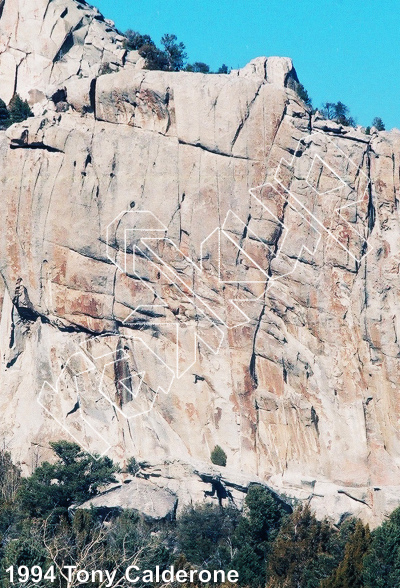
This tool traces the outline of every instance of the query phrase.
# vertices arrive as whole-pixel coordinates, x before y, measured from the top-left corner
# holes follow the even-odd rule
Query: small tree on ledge
[[[379,131],[384,131],[385,129],[385,125],[381,117],[375,117],[372,122],[372,126],[376,128]]]
[[[296,87],[296,92],[299,97],[307,106],[312,107],[312,102],[311,98],[308,93],[303,84],[299,83],[298,83]]]
[[[218,445],[216,445],[211,453],[211,460],[213,464],[225,467],[227,462],[227,456],[223,449]]]
[[[127,464],[127,472],[132,475],[135,476],[139,473],[140,469],[140,466],[136,459],[133,456],[128,459]]]
[[[34,115],[32,112],[27,101],[26,100],[22,100],[19,94],[15,94],[11,100],[8,108],[10,116],[11,124],[19,123]]]
[[[0,101],[0,130],[3,130],[9,127],[11,123],[10,116],[7,107],[5,103],[1,98]]]

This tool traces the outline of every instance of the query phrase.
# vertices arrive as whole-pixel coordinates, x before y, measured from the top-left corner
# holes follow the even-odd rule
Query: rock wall
[[[0,133],[0,213],[4,223],[0,238],[0,271],[5,285],[1,320],[0,433],[27,473],[49,453],[48,440],[71,435],[91,452],[107,453],[122,462],[132,455],[148,462],[159,486],[182,494],[182,500],[216,499],[218,482],[226,489],[238,474],[246,481],[237,486],[236,502],[251,481],[260,481],[280,493],[310,501],[316,513],[338,519],[351,512],[375,525],[400,502],[399,371],[398,317],[400,232],[398,209],[400,132],[366,134],[313,115],[296,94],[297,76],[289,58],[259,58],[228,76],[146,71],[137,53],[128,54],[112,24],[81,0],[29,1],[28,7],[14,0],[5,0],[0,9],[0,96],[9,101],[15,89],[32,104],[36,117]],[[227,452],[228,468],[210,468],[210,453],[217,443]]]

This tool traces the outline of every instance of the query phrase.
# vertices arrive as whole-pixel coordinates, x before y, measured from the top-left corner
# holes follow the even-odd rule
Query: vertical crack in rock
[[[119,270],[117,266],[115,266],[115,269],[113,277],[112,296],[112,309],[111,311],[112,319],[118,323],[115,312],[116,298],[116,287],[118,274]],[[116,328],[118,330],[119,330],[117,326]]]
[[[363,162],[365,160],[368,183],[367,189],[368,193],[367,218],[366,217],[367,225],[367,232],[363,246],[361,252],[361,256],[364,256],[368,248],[368,240],[372,233],[375,226],[376,216],[376,211],[373,200],[372,184],[371,169],[371,154],[372,150],[370,142],[368,143],[365,153],[363,155]],[[358,272],[361,266],[361,262],[356,261],[356,272]],[[365,268],[367,267],[368,259],[364,258],[364,264]],[[361,165],[357,173],[358,177],[362,165]],[[366,279],[366,273],[365,275],[365,281]]]
[[[55,56],[53,60],[53,64],[60,60],[73,48],[74,44],[74,38],[73,34],[74,30],[70,30],[72,31],[69,31],[66,37],[59,50]]]
[[[253,338],[252,351],[249,368],[250,375],[256,388],[258,386],[258,382],[256,366],[256,360],[257,356],[256,349],[256,342],[262,319],[265,313],[266,303],[266,296],[267,288],[265,288],[263,300],[263,304],[262,309],[258,318],[256,327]]]
[[[82,76],[82,62],[84,58],[85,54],[85,47],[87,38],[89,35],[92,25],[93,21],[93,17],[87,27],[84,38],[82,44],[83,47],[82,56],[79,63],[79,68],[77,73],[78,77]],[[102,46],[101,49],[101,56],[99,60],[100,63],[103,63],[104,49]],[[82,27],[79,24],[75,30],[77,30]]]
[[[368,411],[367,407],[369,403],[368,399],[367,401],[362,402],[364,425],[366,440],[367,445],[369,445],[368,423]],[[369,453],[368,457],[368,459],[370,455]]]
[[[239,263],[239,259],[241,254],[241,251],[243,248],[244,241],[246,240],[248,232],[248,228],[251,218],[251,214],[249,213],[246,223],[245,228],[244,226],[243,232],[240,239],[238,252],[236,258],[236,267]]]
[[[312,108],[308,113],[309,120],[308,121],[308,128],[310,135],[313,131],[313,115]]]
[[[367,173],[368,181],[368,210],[367,214],[368,220],[368,229],[369,231],[368,236],[371,235],[375,225],[376,213],[375,207],[373,203],[372,187],[371,166],[371,150],[372,152],[370,142],[367,147],[366,156]]]
[[[19,278],[16,285],[14,298],[13,299],[13,305],[17,310],[21,318],[27,321],[36,321],[39,315],[35,310],[33,305],[29,297],[28,292],[26,288],[23,284],[21,278]]]
[[[244,126],[250,115],[251,111],[252,108],[260,92],[261,88],[265,83],[264,79],[259,86],[252,100],[248,103],[245,114],[236,131],[233,139],[231,145],[232,150]]]
[[[130,400],[129,393],[132,394],[131,381],[131,373],[129,367],[128,361],[124,359],[125,354],[125,350],[121,340],[119,338],[115,354],[115,359],[114,368],[116,392],[117,401],[120,408]]]
[[[18,77],[19,69],[20,66],[23,61],[22,59],[21,63],[17,64],[16,64],[14,80],[14,86],[13,95],[15,96],[17,92]]]
[[[277,124],[272,141],[272,142],[271,153],[272,151],[272,147],[274,146],[275,142],[277,136],[284,119],[287,113],[287,108],[289,100],[287,99],[282,112],[281,115],[280,119]]]
[[[95,119],[96,121],[96,94],[97,82],[97,78],[92,78],[94,79],[90,82],[89,97],[90,111],[92,112]]]
[[[48,0],[44,13],[42,19],[42,25],[41,30],[42,32],[43,25],[46,19],[50,4],[54,1],[52,0]]]
[[[394,198],[396,209],[398,208],[398,204],[399,202],[397,196],[396,177],[396,167],[395,156],[393,152],[392,155],[392,162],[393,178]],[[400,168],[399,170],[399,180],[400,178]]]
[[[250,375],[256,387],[258,386],[258,380],[256,370],[256,342],[262,319],[265,313],[266,303],[266,297],[268,284],[268,280],[264,288],[263,305],[260,315],[259,315],[253,339],[252,351],[249,368]],[[279,241],[282,235],[283,231],[285,212],[288,203],[287,199],[283,205],[279,228],[276,233],[276,237],[274,245],[274,250],[269,261],[268,274],[269,280],[272,276],[271,263],[276,256],[279,250]]]
[[[6,367],[11,368],[25,349],[26,337],[30,331],[31,323],[34,323],[40,317],[39,313],[35,310],[29,297],[28,292],[20,277],[16,283],[14,296],[12,300],[10,335],[8,347],[9,351],[7,354]]]

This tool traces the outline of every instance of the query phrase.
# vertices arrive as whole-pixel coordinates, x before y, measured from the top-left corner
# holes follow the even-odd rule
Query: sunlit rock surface
[[[337,519],[352,513],[375,525],[400,502],[399,305],[400,230],[398,208],[400,132],[365,134],[312,115],[296,94],[298,79],[289,58],[257,58],[241,70],[223,75],[146,71],[137,53],[125,51],[124,40],[111,23],[83,1],[6,0],[0,3],[0,96],[8,103],[15,90],[31,104],[35,117],[0,133],[0,268],[2,279],[0,431],[27,474],[41,459],[50,457],[48,441],[71,435],[89,451],[108,454],[123,463],[130,455],[146,461],[160,473],[157,484],[179,495],[180,485],[189,500],[233,500],[240,505],[249,482],[258,481],[285,495],[310,501],[317,514]],[[227,452],[227,467],[207,476],[211,451],[217,443]]]

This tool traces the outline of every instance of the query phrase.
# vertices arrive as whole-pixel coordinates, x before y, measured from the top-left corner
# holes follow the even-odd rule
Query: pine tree
[[[205,561],[211,568],[213,564],[220,565],[223,561],[225,565],[229,565],[230,553],[228,546],[240,513],[235,508],[222,508],[218,505],[206,504],[185,507],[177,521],[177,536],[180,553],[184,555],[191,564],[202,565]]]
[[[164,48],[164,52],[167,58],[168,66],[168,71],[179,71],[183,69],[188,56],[185,51],[185,46],[182,42],[178,42],[176,35],[172,34],[165,34],[161,39],[161,43]]]
[[[303,84],[299,83],[297,85],[296,91],[299,97],[307,106],[312,107],[312,100],[308,93]]]
[[[222,448],[218,445],[216,445],[211,453],[211,460],[213,464],[225,467],[227,462],[227,458],[226,454]]]
[[[331,577],[325,580],[321,584],[321,588],[364,588],[363,573],[363,565],[364,559],[371,545],[371,537],[368,525],[364,526],[362,522],[358,521],[354,531],[345,548],[344,557],[342,561]]]
[[[316,588],[320,586],[320,581],[330,573],[332,568],[330,566],[332,558],[330,551],[330,545],[331,527],[327,521],[318,521],[311,511],[308,505],[297,508],[293,513],[282,525],[268,557],[267,588]]]
[[[365,558],[364,563],[364,582],[366,588],[398,588],[400,585],[400,508],[397,508],[383,524],[372,532],[372,542],[370,551]]]
[[[238,570],[241,586],[261,587],[265,586],[266,580],[267,557],[276,536],[287,512],[266,488],[256,484],[250,486],[245,501],[245,507],[232,539],[235,554],[232,560],[232,569]]]
[[[156,46],[149,35],[143,35],[136,31],[129,29],[125,33],[126,40],[125,45],[128,50],[139,50],[145,45],[151,45]]]
[[[60,441],[49,443],[58,459],[54,464],[43,462],[28,479],[24,479],[19,494],[19,501],[24,512],[28,513],[33,517],[47,516],[53,513],[60,516],[66,514],[70,505],[74,503],[81,503],[96,495],[100,488],[116,481],[114,474],[119,468],[107,457],[95,458],[81,450],[77,444],[65,441]]]
[[[229,73],[229,69],[227,65],[226,64],[222,64],[222,66],[218,69],[217,73],[220,74],[227,74]]]
[[[385,129],[385,125],[381,117],[375,117],[372,122],[372,126],[376,128],[379,131],[384,131]]]
[[[11,125],[10,116],[7,107],[5,103],[1,98],[0,101],[0,130],[3,130],[7,128]]]
[[[9,105],[9,112],[10,116],[11,124],[19,123],[34,115],[33,114],[26,100],[22,100],[19,94],[15,94],[11,101]]]
[[[203,62],[196,62],[192,64],[187,64],[184,69],[184,71],[198,73],[203,73],[205,74],[210,73],[210,69],[209,65]]]
[[[356,126],[356,122],[354,118],[350,114],[349,108],[345,104],[340,101],[336,103],[332,103],[328,102],[322,105],[321,113],[326,119],[333,120],[340,124],[344,126]]]

